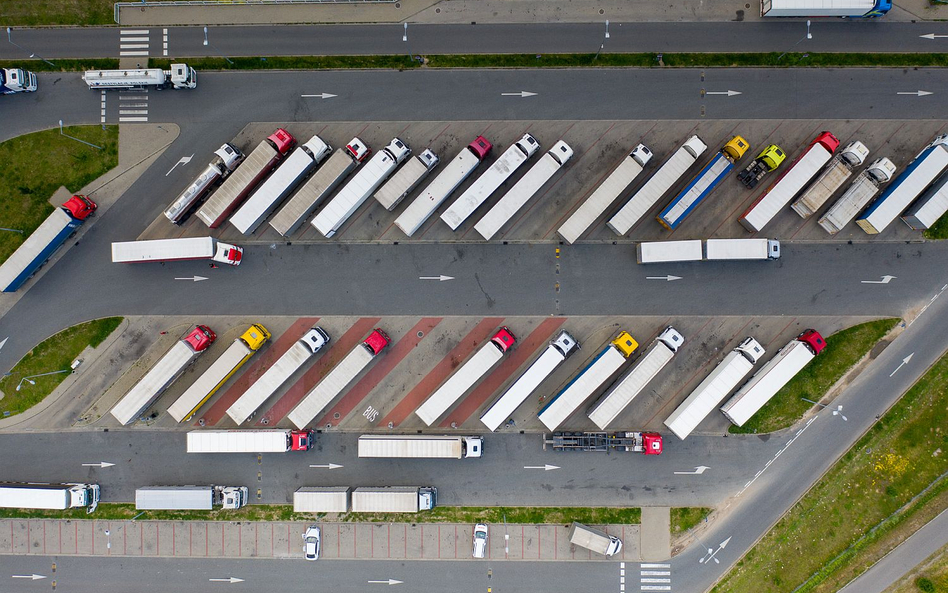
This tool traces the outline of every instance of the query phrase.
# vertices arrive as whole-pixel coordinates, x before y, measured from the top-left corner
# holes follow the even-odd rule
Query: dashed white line
[[[149,118],[145,117],[119,117],[119,122],[147,122]]]
[[[100,123],[104,124],[106,121],[106,91],[102,89],[101,94],[101,116]]]
[[[652,568],[670,568],[670,564],[664,563],[641,563],[639,567],[645,569]]]
[[[747,482],[744,486],[737,494],[738,497],[759,478],[782,453],[796,440],[803,434],[803,432],[820,416],[818,415],[809,419],[803,427],[775,454],[773,458],[766,463],[763,469],[759,470],[752,479]]]
[[[168,29],[166,28],[164,29],[163,30],[163,56],[168,56]]]
[[[121,35],[146,35],[150,32],[146,29],[144,30],[122,30],[120,31]]]

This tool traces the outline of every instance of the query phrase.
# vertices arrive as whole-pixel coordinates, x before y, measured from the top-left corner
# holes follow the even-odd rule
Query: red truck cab
[[[509,348],[516,342],[516,338],[510,331],[508,327],[504,326],[491,338],[491,341],[502,353],[506,353]]]
[[[372,151],[359,137],[355,137],[346,145],[346,149],[354,160],[360,163],[364,161]]]
[[[315,431],[311,429],[304,430],[297,430],[291,431],[291,451],[306,451],[311,449],[315,440]]]
[[[830,131],[823,131],[811,142],[811,146],[818,143],[823,145],[830,153],[834,153],[839,146],[840,142]]]
[[[492,149],[492,145],[484,136],[478,136],[468,147],[474,154],[478,156],[480,160],[483,160]]]
[[[798,336],[796,340],[803,342],[808,345],[811,351],[817,356],[825,347],[826,343],[822,336],[815,329],[807,329]]]
[[[660,455],[663,450],[663,443],[661,435],[657,433],[646,432],[642,433],[643,451],[644,455]]]
[[[378,355],[391,341],[388,335],[381,328],[377,328],[364,340],[363,345],[371,351],[374,355]]]
[[[282,156],[287,153],[295,146],[296,142],[295,138],[288,132],[284,129],[280,128],[267,138]]]
[[[216,339],[216,334],[208,327],[204,325],[197,325],[188,335],[184,340],[188,343],[194,352],[201,352],[211,345]]]
[[[85,196],[81,195],[74,195],[61,206],[66,209],[72,217],[78,220],[84,220],[93,214],[98,207],[92,200]]]

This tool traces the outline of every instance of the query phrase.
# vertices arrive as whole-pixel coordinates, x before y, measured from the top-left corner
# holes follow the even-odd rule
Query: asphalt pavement
[[[893,22],[885,20],[813,20],[809,29],[812,37],[808,40],[805,20],[780,20],[759,22],[610,22],[608,39],[604,22],[593,23],[471,24],[410,24],[406,32],[403,23],[368,25],[275,25],[209,27],[206,46],[203,27],[132,27],[137,31],[146,31],[148,50],[150,57],[196,57],[306,55],[497,54],[595,53],[602,44],[605,53],[655,52],[780,52],[790,50],[813,52],[919,52],[946,51],[948,39],[921,37],[930,34],[948,34],[948,22]],[[46,59],[118,57],[122,28],[81,28],[13,29],[10,43],[0,43],[0,59],[26,59],[34,52]],[[164,54],[164,31],[167,30],[168,54]]]

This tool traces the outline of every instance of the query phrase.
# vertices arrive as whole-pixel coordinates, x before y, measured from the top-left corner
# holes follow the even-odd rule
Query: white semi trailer
[[[216,506],[225,509],[238,509],[249,503],[249,489],[245,486],[190,486],[154,486],[137,488],[135,494],[136,510],[213,510]]]
[[[187,453],[282,453],[290,451],[306,451],[311,449],[315,441],[315,432],[310,430],[256,429],[254,430],[195,430],[187,433]]]
[[[89,514],[96,510],[100,497],[100,486],[96,484],[72,483],[58,483],[0,482],[0,508],[30,509],[45,510],[64,510],[72,508],[86,508]]]
[[[527,369],[487,410],[480,418],[481,422],[492,432],[507,420],[520,405],[524,403],[527,399],[554,370],[574,352],[580,348],[579,343],[567,331],[562,331],[549,345],[544,351]]]
[[[423,459],[450,459],[479,458],[483,453],[483,438],[476,436],[398,435],[361,435],[358,441],[358,457],[363,458],[400,458]]]
[[[857,140],[850,143],[836,155],[813,182],[791,206],[796,213],[805,219],[819,210],[852,175],[855,168],[862,165],[868,157],[869,149],[861,142]]]
[[[429,149],[425,149],[423,152],[410,159],[386,182],[381,186],[374,196],[377,201],[389,211],[393,211],[400,203],[408,195],[416,188],[439,163],[439,157]]]
[[[166,71],[159,68],[103,70],[93,70],[85,71],[82,77],[91,90],[108,89],[129,89],[154,87],[160,90],[165,88],[182,89],[191,89],[196,88],[196,71],[186,64],[170,64],[170,70]]]
[[[352,512],[373,513],[415,513],[425,510],[433,509],[437,503],[437,488],[431,487],[403,487],[391,486],[389,487],[377,487],[355,488],[351,494]]]
[[[225,179],[243,160],[244,156],[238,149],[229,143],[225,143],[214,153],[215,157],[204,170],[176,199],[164,212],[165,217],[174,224],[181,224],[185,219],[187,215],[214,187],[217,183]]]
[[[834,234],[840,231],[856,217],[859,213],[878,193],[883,185],[890,181],[895,174],[897,167],[890,159],[883,157],[875,161],[859,174],[854,181],[844,193],[818,221],[819,225],[830,234]]]
[[[303,487],[294,492],[293,499],[293,513],[334,513],[338,514],[348,512],[350,508],[350,487]]]
[[[671,360],[684,341],[684,337],[669,325],[657,338],[635,365],[613,385],[587,413],[588,417],[602,430],[606,429],[616,418]]]
[[[183,237],[179,238],[120,242],[113,242],[111,246],[113,263],[140,263],[197,260],[208,260],[228,265],[237,266],[242,262],[243,249],[237,246],[219,241],[212,237]]]

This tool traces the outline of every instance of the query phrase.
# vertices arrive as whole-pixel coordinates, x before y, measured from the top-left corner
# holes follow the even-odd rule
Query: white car
[[[308,527],[302,536],[304,541],[304,556],[306,560],[313,561],[319,559],[321,536],[319,526],[314,525],[309,527]]]
[[[473,535],[473,557],[478,558],[485,558],[488,541],[488,529],[486,524],[479,524],[481,523],[475,525]]]

